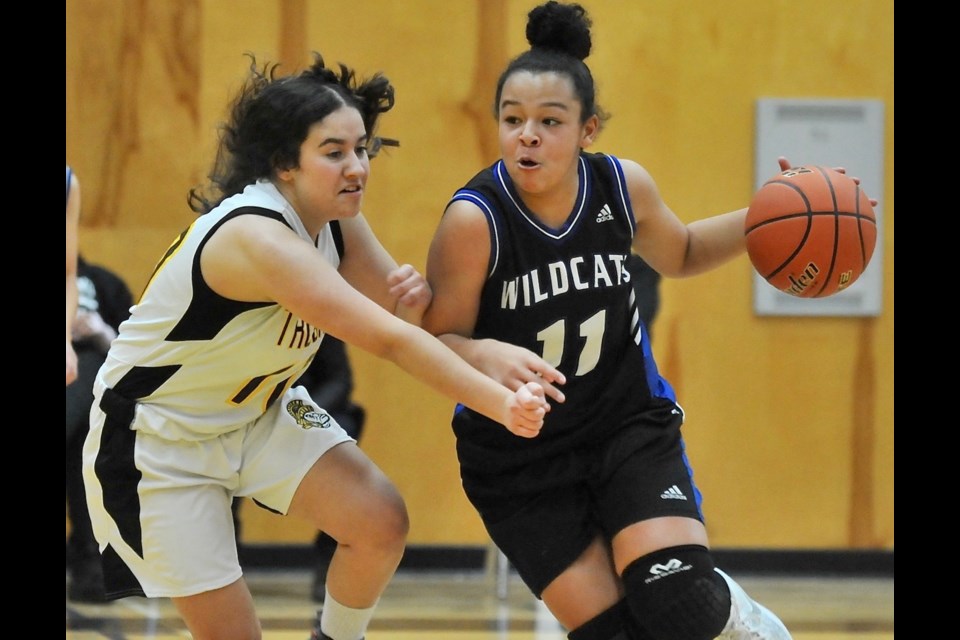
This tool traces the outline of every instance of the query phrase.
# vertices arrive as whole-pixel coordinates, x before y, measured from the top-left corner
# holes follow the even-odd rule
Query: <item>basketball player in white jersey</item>
[[[230,508],[234,496],[247,496],[271,511],[303,518],[340,541],[329,568],[325,603],[312,637],[355,640],[364,634],[378,599],[400,563],[408,529],[407,509],[396,488],[303,388],[291,386],[308,366],[326,332],[393,363],[442,394],[467,405],[523,438],[536,438],[548,408],[542,386],[533,383],[513,391],[477,371],[417,325],[432,296],[424,278],[408,265],[398,266],[375,237],[360,210],[372,154],[383,140],[373,136],[379,116],[393,106],[393,87],[380,73],[361,82],[347,67],[328,68],[318,54],[311,68],[290,77],[275,77],[276,66],[253,64],[224,128],[209,191],[192,190],[190,204],[201,216],[168,247],[112,346],[96,382],[90,432],[84,451],[84,475],[92,520],[102,555],[107,596],[171,597],[195,640],[244,640],[261,638],[260,624],[238,561]]]

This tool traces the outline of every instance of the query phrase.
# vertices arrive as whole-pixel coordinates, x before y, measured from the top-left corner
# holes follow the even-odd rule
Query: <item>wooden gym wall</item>
[[[585,0],[594,21],[594,50],[588,61],[598,82],[600,104],[614,116],[593,148],[638,160],[651,171],[668,203],[686,221],[747,205],[753,189],[754,103],[758,97],[876,98],[885,102],[885,192],[871,194],[883,203],[883,311],[875,318],[768,318],[753,314],[750,264],[745,256],[703,277],[664,283],[654,345],[662,373],[672,382],[687,413],[686,440],[715,547],[894,549],[894,99],[894,0],[727,1]],[[66,0],[66,156],[83,182],[81,250],[90,259],[113,267],[139,292],[162,250],[194,217],[186,205],[187,190],[203,179],[213,157],[217,125],[248,67],[247,50],[292,72],[309,62],[309,50],[320,50],[329,62],[344,61],[365,74],[382,69],[397,86],[397,107],[383,119],[381,133],[402,142],[375,159],[364,210],[381,239],[398,260],[423,268],[429,240],[448,196],[478,169],[497,158],[495,127],[490,108],[496,78],[509,57],[525,49],[524,19],[536,0],[361,0],[350,2],[299,0]],[[460,488],[449,421],[452,404],[392,366],[353,349],[358,399],[369,411],[362,448],[396,481],[408,502],[412,518],[411,545],[482,544],[488,539]],[[260,543],[300,543],[312,539],[309,527],[245,506],[245,540]]]

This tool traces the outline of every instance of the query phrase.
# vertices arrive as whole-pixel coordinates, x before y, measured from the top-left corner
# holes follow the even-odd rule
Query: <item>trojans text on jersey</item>
[[[278,346],[285,346],[291,349],[302,349],[308,346],[320,338],[323,334],[323,332],[302,320],[294,317],[293,314],[288,312],[287,318],[277,342]]]

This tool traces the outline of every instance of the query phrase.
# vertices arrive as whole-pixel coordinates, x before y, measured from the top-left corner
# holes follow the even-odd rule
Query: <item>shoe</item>
[[[792,640],[790,633],[780,619],[768,609],[755,601],[731,578],[719,569],[715,569],[725,580],[729,588],[731,596],[731,613],[730,618],[717,640]]]
[[[69,569],[70,579],[67,588],[67,599],[74,602],[87,603],[102,603],[107,601],[104,588],[104,582],[100,557],[93,557],[75,561]]]
[[[320,629],[320,612],[316,616],[313,628],[309,640],[332,640],[329,636],[325,635]]]
[[[310,640],[332,640],[323,633],[320,629],[320,616],[318,612],[315,620],[313,629],[311,630]]]

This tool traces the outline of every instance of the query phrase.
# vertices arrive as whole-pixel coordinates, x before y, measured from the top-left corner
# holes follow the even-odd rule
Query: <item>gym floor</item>
[[[549,612],[530,593],[515,574],[498,574],[495,570],[437,571],[400,569],[385,593],[367,635],[367,640],[565,640],[566,636]],[[728,571],[756,599],[777,613],[790,630],[795,640],[892,640],[894,636],[894,581],[892,577],[823,577],[776,575],[752,575]],[[106,604],[79,604],[66,601],[66,640],[182,640],[190,637],[168,599],[128,598]],[[309,599],[311,572],[303,570],[258,568],[246,572],[262,622],[264,640],[308,640],[310,627],[318,606]]]

